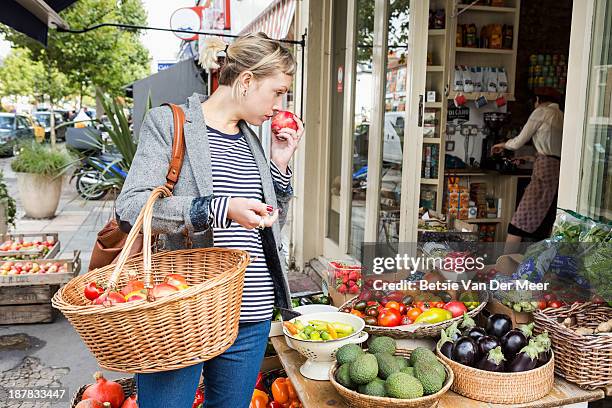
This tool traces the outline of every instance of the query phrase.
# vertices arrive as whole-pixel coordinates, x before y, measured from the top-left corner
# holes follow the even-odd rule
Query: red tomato
[[[372,306],[379,306],[379,303],[376,301],[367,301],[366,304],[367,307]]]
[[[273,117],[271,125],[271,129],[273,133],[278,133],[281,129],[285,128],[289,128],[297,131],[298,127],[297,123],[294,118],[294,114],[290,112],[286,111],[278,111],[278,113]]]
[[[553,301],[548,302],[547,307],[556,308],[562,307],[563,306],[563,302],[557,300],[553,300]]]
[[[431,308],[443,308],[444,306],[444,302],[440,301],[436,301],[432,302],[429,302],[430,309]]]
[[[547,305],[547,302],[545,300],[542,300],[538,301],[538,309],[541,310],[546,309]]]
[[[383,308],[379,314],[378,319],[378,325],[385,327],[394,327],[400,325],[402,320],[402,317],[398,310],[386,308]]]
[[[422,312],[430,309],[430,307],[431,307],[429,302],[421,301],[419,301],[414,303],[414,306],[420,309]]]
[[[396,301],[391,300],[387,302],[385,306],[387,308],[394,309],[399,311],[400,309],[400,303]]]
[[[408,309],[408,308],[405,304],[400,302],[399,305],[399,310],[400,314],[405,315],[407,313]]]
[[[451,312],[453,318],[461,316],[465,313],[467,313],[468,310],[464,303],[459,301],[452,301],[443,305],[443,309],[447,310]]]
[[[86,286],[84,290],[84,295],[88,300],[92,300],[92,301],[96,299],[103,293],[104,293],[104,289],[101,287],[95,282],[91,282],[86,285]]]
[[[422,310],[421,309],[417,307],[413,307],[407,311],[406,317],[414,321],[422,312]]]

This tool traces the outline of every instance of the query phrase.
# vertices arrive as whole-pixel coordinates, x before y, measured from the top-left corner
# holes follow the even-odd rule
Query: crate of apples
[[[0,267],[0,275],[13,275],[36,274],[66,273],[68,271],[66,263],[54,262],[40,262],[24,261],[4,261]]]
[[[92,305],[103,305],[108,306],[120,303],[132,302],[147,299],[147,291],[144,286],[144,281],[136,279],[135,274],[131,274],[128,282],[121,290],[108,292],[108,295],[104,295],[106,287],[94,281],[87,284],[84,289],[84,295],[86,299],[90,300]],[[162,298],[186,289],[190,287],[184,277],[179,274],[170,274],[165,277],[164,281],[153,286],[151,290],[151,296],[156,299]]]

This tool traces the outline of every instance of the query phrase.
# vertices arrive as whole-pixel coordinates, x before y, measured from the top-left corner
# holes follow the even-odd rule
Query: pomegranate
[[[130,397],[126,398],[121,407],[122,408],[138,408],[137,400],[137,396],[136,394],[132,394]]]
[[[125,303],[126,301],[124,297],[120,293],[116,292],[108,292],[110,293],[106,296],[103,294],[101,295],[92,302],[92,304],[97,305],[114,305],[120,303]]]
[[[176,287],[180,290],[182,290],[188,288],[189,286],[186,280],[182,275],[178,274],[170,274],[165,277],[164,282],[171,285]]]
[[[97,401],[109,402],[112,408],[120,408],[125,398],[125,395],[122,386],[116,382],[105,379],[101,372],[96,372],[94,376],[96,383],[89,386],[84,392],[82,398],[85,399],[91,398]]]
[[[175,286],[171,285],[167,283],[161,283],[159,284],[154,286],[152,290],[151,291],[152,296],[155,298],[161,298],[177,292],[180,290]]]
[[[271,129],[273,133],[278,133],[281,129],[285,128],[289,128],[298,131],[298,125],[294,118],[294,113],[287,111],[278,111],[278,113],[273,117],[271,125]]]
[[[91,399],[85,399],[79,402],[75,407],[76,408],[104,408],[104,404],[96,400],[89,398]]]

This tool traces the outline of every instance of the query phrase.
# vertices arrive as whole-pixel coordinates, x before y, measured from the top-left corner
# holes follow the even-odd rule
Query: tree
[[[141,43],[138,31],[108,27],[104,27],[81,34],[66,33],[50,30],[46,49],[32,39],[5,26],[0,25],[0,30],[10,42],[19,47],[27,48],[31,53],[33,60],[43,62],[51,74],[56,69],[67,77],[67,84],[64,88],[63,95],[78,94],[80,106],[84,95],[95,96],[95,87],[99,87],[112,94],[122,93],[122,87],[148,74],[149,64],[148,52]],[[146,25],[146,13],[140,0],[80,0],[60,14],[72,29],[80,29],[104,22],[108,22],[135,25]]]
[[[372,52],[374,25],[374,0],[358,0],[357,7],[357,62],[362,63],[372,62]],[[409,20],[410,0],[388,0],[390,3],[388,9],[389,26],[388,41],[388,46],[390,50],[401,49],[405,50],[408,42],[408,32]]]
[[[17,48],[11,51],[5,59],[0,67],[0,96],[9,96],[13,95],[20,96],[34,95],[34,73],[30,66],[32,62],[29,50]]]

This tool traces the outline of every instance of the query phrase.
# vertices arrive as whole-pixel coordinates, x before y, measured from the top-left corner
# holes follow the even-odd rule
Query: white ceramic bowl
[[[323,312],[300,316],[290,320],[290,322],[297,320],[301,320],[305,324],[310,321],[315,320],[344,323],[352,326],[354,330],[353,334],[339,339],[324,341],[304,340],[297,338],[291,336],[284,326],[283,331],[288,344],[292,344],[294,349],[307,358],[306,363],[300,367],[300,372],[304,377],[315,380],[329,380],[328,374],[331,367],[335,362],[335,354],[338,349],[344,345],[351,343],[360,344],[367,340],[368,334],[363,331],[365,324],[364,320],[357,316],[351,314],[338,312]]]

